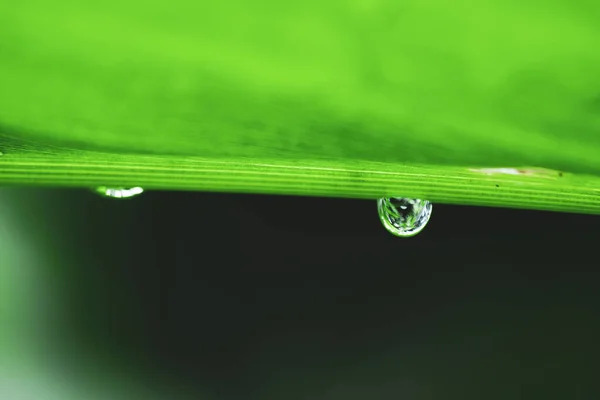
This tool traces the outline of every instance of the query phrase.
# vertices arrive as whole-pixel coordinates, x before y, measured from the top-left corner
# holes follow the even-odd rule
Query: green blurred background
[[[600,332],[597,247],[599,236],[599,217],[556,213],[435,205],[431,223],[420,236],[402,241],[385,232],[378,219],[375,202],[314,198],[172,192],[148,192],[135,199],[122,201],[102,198],[86,190],[5,189],[0,190],[0,399],[12,400],[76,398],[103,399],[153,398],[162,399],[460,399],[555,398],[588,399],[597,397],[597,339]]]

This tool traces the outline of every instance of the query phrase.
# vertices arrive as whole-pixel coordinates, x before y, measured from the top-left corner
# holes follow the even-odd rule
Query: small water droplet
[[[432,211],[432,202],[425,200],[396,197],[390,198],[382,198],[378,200],[378,211],[381,222],[388,231],[397,236],[402,237],[410,237],[416,235],[422,231],[429,221]]]
[[[142,193],[143,189],[140,187],[125,188],[121,187],[114,187],[100,186],[93,189],[94,191],[102,196],[111,198],[124,199],[133,197]]]

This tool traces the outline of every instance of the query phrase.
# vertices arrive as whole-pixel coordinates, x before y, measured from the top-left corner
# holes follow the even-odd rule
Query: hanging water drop
[[[119,187],[115,187],[99,186],[94,189],[95,192],[105,197],[121,199],[130,198],[140,194],[143,192],[143,188],[139,187],[125,188]]]
[[[395,197],[390,198],[382,198],[378,200],[378,211],[381,222],[388,231],[397,236],[402,237],[410,237],[416,235],[422,231],[429,221],[432,211],[432,203],[426,200]]]

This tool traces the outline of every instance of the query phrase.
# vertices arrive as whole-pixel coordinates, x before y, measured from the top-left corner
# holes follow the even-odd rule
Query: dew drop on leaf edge
[[[134,197],[140,194],[144,191],[142,187],[130,187],[132,188],[116,187],[100,186],[93,189],[93,191],[100,195],[104,197],[110,198],[121,199],[125,199]]]
[[[429,221],[432,211],[432,203],[426,200],[397,197],[383,198],[378,200],[378,211],[381,222],[388,231],[394,235],[400,237],[408,237],[415,236],[423,230]]]

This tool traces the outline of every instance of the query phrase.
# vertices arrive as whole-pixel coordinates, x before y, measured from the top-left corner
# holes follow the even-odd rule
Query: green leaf
[[[600,214],[600,3],[591,0],[545,1],[486,0],[471,2],[371,0],[279,2],[265,0],[202,2],[175,0],[169,2],[105,1],[93,5],[86,2],[32,0],[0,3],[0,153],[0,184],[88,187],[99,186],[141,186],[147,189],[177,189],[372,198],[395,195],[427,198],[435,202],[529,208]]]

